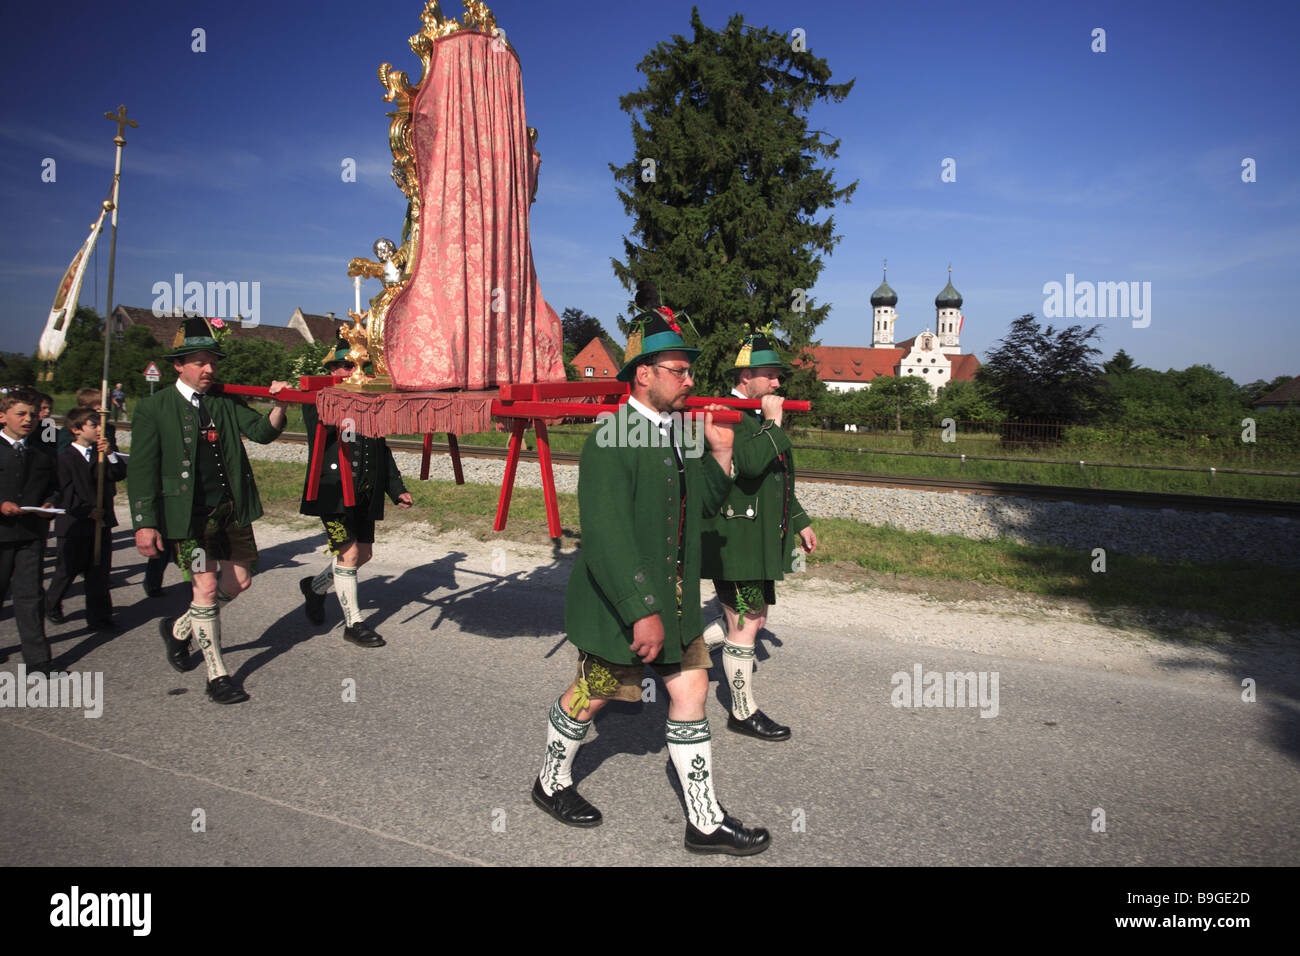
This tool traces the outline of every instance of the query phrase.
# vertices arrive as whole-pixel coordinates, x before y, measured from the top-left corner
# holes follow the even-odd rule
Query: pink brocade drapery
[[[385,322],[385,358],[395,387],[402,390],[483,389],[502,383],[564,381],[561,322],[543,298],[532,257],[529,234],[529,205],[537,164],[527,136],[520,66],[512,51],[479,32],[460,31],[434,43],[431,68],[413,103],[413,141],[422,202],[421,225],[412,278],[390,306]]]

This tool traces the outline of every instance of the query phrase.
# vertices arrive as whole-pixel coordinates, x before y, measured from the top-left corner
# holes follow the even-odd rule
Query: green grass
[[[935,581],[934,592],[943,593],[943,584],[990,586],[1043,597],[1084,602],[1100,615],[1121,614],[1130,608],[1145,611],[1188,611],[1214,615],[1237,630],[1266,622],[1300,627],[1300,593],[1294,588],[1295,570],[1241,562],[1202,565],[1108,552],[1106,572],[1094,574],[1092,552],[910,532],[843,519],[820,519],[816,524],[820,548],[809,560],[809,569],[853,582],[855,568],[863,584],[887,584],[890,577]],[[440,531],[459,532],[484,541],[497,535],[490,530],[499,492],[496,486],[407,480],[416,507],[404,512],[389,504],[386,509],[387,526],[413,521],[428,524]],[[298,516],[304,469],[295,464],[256,461],[252,462],[267,516],[284,521]],[[507,529],[501,536],[513,540],[546,540],[545,511],[540,490],[515,487]],[[559,494],[558,499],[565,538],[579,538],[576,494]]]

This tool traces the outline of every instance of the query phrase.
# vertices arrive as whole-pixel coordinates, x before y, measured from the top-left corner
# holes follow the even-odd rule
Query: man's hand
[[[103,508],[92,508],[89,515],[90,518],[97,522],[102,521],[104,514]]]
[[[766,419],[772,421],[778,426],[782,425],[784,397],[774,394],[767,394],[760,399],[762,416]]]
[[[704,426],[705,437],[711,447],[715,449],[724,449],[729,451],[734,446],[734,426],[731,424],[715,423],[712,414],[706,414]],[[713,404],[706,407],[706,411],[719,410],[727,410],[726,406]]]
[[[267,390],[272,397],[281,390],[290,387],[287,382],[277,380],[272,382]],[[282,401],[276,401],[276,407],[282,409],[286,408],[286,403]]]
[[[21,508],[15,503],[10,501],[5,501],[0,504],[0,514],[9,517],[14,517],[22,514]]]
[[[644,663],[650,663],[658,657],[662,650],[665,637],[662,621],[658,613],[635,621],[633,628],[633,640],[631,644],[631,649]]]
[[[102,436],[97,443],[97,450],[100,455],[107,456],[111,450],[108,440]]]
[[[163,540],[158,530],[153,528],[143,528],[135,531],[135,541],[138,552],[147,559],[159,556],[163,550]]]
[[[413,499],[409,492],[404,492],[398,496],[397,501],[398,507],[405,509],[409,508],[413,506]]]
[[[804,551],[808,554],[812,554],[816,549],[818,542],[817,537],[811,526],[799,531],[799,536],[801,540]]]

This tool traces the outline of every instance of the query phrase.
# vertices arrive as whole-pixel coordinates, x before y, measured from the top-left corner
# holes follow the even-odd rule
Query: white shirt
[[[177,389],[187,401],[197,408],[199,404],[199,393],[179,379],[176,380],[175,385]]]
[[[682,461],[682,452],[679,444],[680,436],[677,431],[669,429],[674,417],[670,414],[654,411],[639,401],[635,397],[629,396],[627,404],[657,427],[661,438],[666,445],[671,441],[679,462]]]
[[[73,444],[82,454],[89,464],[94,464],[92,456],[96,449],[96,446],[84,446],[74,440]],[[107,461],[116,464],[118,461],[117,454],[110,451],[107,457]]]
[[[24,454],[27,451],[26,438],[18,439],[11,438],[7,433],[0,429],[0,434],[14,447]]]

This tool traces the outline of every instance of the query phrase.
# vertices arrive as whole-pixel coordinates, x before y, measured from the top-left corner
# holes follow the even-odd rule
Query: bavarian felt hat
[[[167,361],[173,361],[200,351],[208,351],[221,360],[227,356],[218,346],[217,332],[207,318],[199,316],[185,317],[174,336],[171,353],[162,356]],[[216,321],[224,328],[224,322],[218,318]]]
[[[783,374],[789,374],[789,368],[780,357],[768,330],[760,330],[749,333],[743,341],[733,367],[733,373],[748,368],[760,368],[775,367],[780,369]]]
[[[684,352],[692,363],[700,353],[700,349],[686,346],[674,312],[661,304],[656,286],[649,281],[640,281],[637,288],[636,305],[644,310],[631,320],[628,343],[625,352],[625,364],[616,377],[624,383],[633,381],[636,366],[655,354],[670,351]]]

